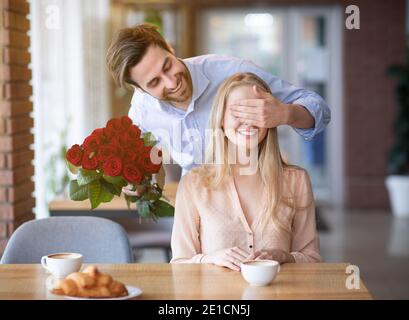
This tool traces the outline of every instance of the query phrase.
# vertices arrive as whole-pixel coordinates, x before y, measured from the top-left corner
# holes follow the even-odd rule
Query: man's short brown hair
[[[158,28],[154,25],[145,23],[132,28],[125,28],[120,30],[115,34],[107,53],[106,60],[107,65],[110,72],[113,77],[115,82],[118,86],[123,87],[127,84],[138,86],[138,84],[131,79],[129,70],[141,61],[147,50],[150,45],[156,45],[167,51],[171,52],[166,41],[158,31]]]

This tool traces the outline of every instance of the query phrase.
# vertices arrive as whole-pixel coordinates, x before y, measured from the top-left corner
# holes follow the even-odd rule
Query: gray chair
[[[25,223],[14,232],[9,240],[1,260],[2,264],[40,263],[41,257],[52,253],[63,252],[77,252],[82,254],[84,263],[132,263],[132,252],[126,232],[120,225],[107,219],[94,217],[53,217],[44,219],[34,220]]]
[[[116,218],[114,220],[124,227],[128,235],[129,241],[134,254],[134,261],[138,262],[141,250],[148,249],[161,249],[165,255],[165,258],[168,263],[171,259],[171,240],[173,221],[173,217],[167,217],[161,218],[156,222],[151,220],[145,219],[140,220],[134,217],[132,218]]]

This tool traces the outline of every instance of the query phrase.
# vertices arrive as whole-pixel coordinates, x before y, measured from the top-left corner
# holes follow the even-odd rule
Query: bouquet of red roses
[[[129,209],[131,203],[136,203],[138,213],[143,217],[156,219],[165,216],[172,216],[174,212],[174,207],[161,199],[164,181],[164,172],[162,166],[161,151],[154,147],[156,143],[151,133],[141,134],[141,130],[135,125],[129,117],[125,116],[121,118],[109,120],[105,128],[99,128],[93,131],[84,141],[81,145],[75,144],[66,153],[67,164],[70,172],[76,175],[76,179],[71,181],[69,187],[70,198],[75,201],[90,200],[92,209],[97,208],[101,203],[110,202],[115,195],[120,197],[123,187],[131,185],[133,191],[138,191],[138,196],[125,196]]]

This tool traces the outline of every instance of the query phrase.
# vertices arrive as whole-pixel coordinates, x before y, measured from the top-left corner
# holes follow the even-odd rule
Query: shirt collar
[[[191,105],[189,107],[194,104],[195,101],[201,96],[208,86],[210,81],[202,71],[201,69],[201,65],[195,65],[186,60],[184,60],[184,61],[180,59],[181,62],[186,66],[190,73],[192,79],[192,83],[193,89]]]

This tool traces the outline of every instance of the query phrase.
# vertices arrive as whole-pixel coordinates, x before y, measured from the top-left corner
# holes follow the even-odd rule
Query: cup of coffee
[[[267,285],[273,281],[280,270],[280,265],[278,261],[272,260],[265,260],[259,259],[261,260],[252,260],[241,263],[240,268],[241,266],[241,273],[244,279],[249,283],[254,286],[263,286]]]
[[[80,253],[55,253],[41,257],[41,262],[42,266],[52,274],[54,278],[59,279],[65,278],[67,276],[71,273],[79,271],[82,265],[83,257]]]

